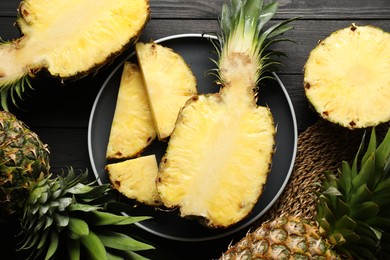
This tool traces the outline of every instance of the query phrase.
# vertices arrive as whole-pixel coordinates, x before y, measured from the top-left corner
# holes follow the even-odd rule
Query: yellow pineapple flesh
[[[156,133],[147,97],[140,70],[136,64],[125,61],[122,73],[115,111],[111,127],[106,156],[108,160],[130,158],[137,156],[155,139]]]
[[[180,113],[175,129],[170,139],[166,153],[161,162],[157,185],[159,193],[166,207],[180,207],[181,216],[199,216],[206,219],[206,224],[213,227],[227,227],[243,219],[250,213],[262,192],[267,179],[273,151],[275,130],[271,113],[267,107],[256,107],[254,102],[246,105],[232,96],[227,91],[220,94],[205,96],[201,95],[189,101]]]
[[[269,173],[274,150],[276,129],[271,111],[268,107],[257,105],[257,86],[269,64],[275,61],[269,58],[276,53],[263,50],[272,44],[280,34],[290,29],[286,21],[274,26],[262,33],[262,27],[276,12],[276,2],[263,7],[263,1],[254,1],[231,1],[231,8],[226,4],[222,7],[220,47],[217,43],[219,58],[217,62],[219,82],[222,86],[219,93],[194,96],[186,104],[179,114],[175,128],[170,138],[166,152],[161,162],[157,180],[157,188],[164,205],[170,208],[179,208],[182,217],[197,217],[210,228],[227,228],[248,217],[261,196]]]
[[[170,136],[174,127],[179,112],[189,98],[197,94],[196,79],[183,57],[169,48],[156,43],[144,43],[138,42],[136,45],[136,52],[143,77],[157,133],[158,139],[165,140]]]
[[[136,41],[150,17],[149,0],[143,0],[86,0],[82,1],[74,0],[23,0],[19,7],[19,15],[16,23],[20,29],[22,37],[13,41],[0,44],[0,87],[2,99],[4,100],[11,95],[21,95],[24,90],[20,83],[28,75],[34,75],[37,71],[44,69],[48,71],[50,75],[64,79],[68,78],[79,77],[88,73],[111,60],[127,47]],[[6,108],[6,102],[2,101],[2,106]]]
[[[304,75],[304,85],[307,98],[320,116],[334,123],[353,129],[373,126],[390,120],[390,110],[387,109],[390,99],[390,34],[378,28],[371,26],[358,26],[354,24],[350,27],[338,30],[322,41],[311,52],[305,66]]]
[[[147,155],[149,156],[144,156],[119,162],[106,165],[106,170],[108,174],[110,182],[112,183],[113,187],[128,198],[136,200],[147,205],[152,205],[154,206],[162,204],[157,192],[156,185],[156,178],[158,170],[158,164],[155,155]]]

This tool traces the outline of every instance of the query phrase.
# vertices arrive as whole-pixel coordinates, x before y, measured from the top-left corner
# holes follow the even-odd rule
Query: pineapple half
[[[138,42],[136,45],[136,52],[143,77],[155,126],[159,140],[166,140],[171,134],[175,125],[178,114],[180,110],[188,99],[197,93],[196,79],[183,57],[169,48],[156,43],[144,43]]]
[[[390,111],[388,107],[390,99],[390,34],[376,27],[370,26],[358,26],[353,23],[350,27],[338,30],[325,39],[319,42],[318,46],[312,50],[304,67],[304,87],[307,98],[319,115],[329,121],[352,129],[370,127],[390,120]]]
[[[363,154],[363,141],[352,164],[343,161],[338,173],[326,172],[322,182],[322,190],[317,197],[315,222],[295,216],[289,216],[287,211],[283,216],[267,221],[255,230],[248,233],[243,239],[232,246],[221,256],[220,260],[245,259],[390,259],[390,253],[390,207],[390,129],[382,142],[378,144],[374,127],[369,142],[365,152]]]
[[[20,3],[17,24],[21,30],[22,38],[0,44],[0,90],[3,108],[7,108],[7,99],[10,94],[14,103],[16,95],[20,96],[26,87],[26,75],[33,75],[41,69],[45,69],[53,76],[62,78],[79,77],[105,63],[119,53],[127,46],[133,43],[138,38],[149,18],[150,13],[148,0],[69,0],[65,1],[59,0],[25,0]]]
[[[116,106],[112,123],[107,147],[106,156],[108,160],[115,159],[125,159],[134,157],[140,154],[156,137],[156,133],[147,97],[140,70],[136,64],[125,61],[122,73],[117,100]]]
[[[263,6],[263,1],[232,1],[230,6],[223,4],[221,23],[222,36],[219,38],[221,45],[219,50],[218,74],[222,87],[219,93],[193,96],[186,104],[179,114],[174,130],[170,138],[166,152],[161,162],[157,182],[157,188],[164,205],[170,208],[179,207],[181,216],[197,216],[208,226],[216,228],[226,228],[240,221],[249,215],[262,193],[269,173],[274,147],[274,136],[276,130],[270,108],[256,105],[257,85],[263,73],[268,67],[274,52],[264,50],[277,39],[280,34],[290,29],[286,21],[261,32],[262,26],[274,16],[278,5],[274,3]]]
[[[162,204],[156,188],[156,180],[158,169],[158,164],[155,155],[148,155],[116,163],[108,164],[106,168],[110,181],[114,188],[116,189],[128,198],[136,200],[147,205],[151,205],[156,206]]]

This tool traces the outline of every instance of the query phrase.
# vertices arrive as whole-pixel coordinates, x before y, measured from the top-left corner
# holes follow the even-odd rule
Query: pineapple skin
[[[334,32],[321,42],[311,51],[304,67],[304,88],[306,96],[313,109],[317,112],[319,116],[329,121],[350,129],[371,127],[390,120],[390,113],[387,108],[390,96],[390,80],[389,76],[390,60],[390,34],[374,26],[359,26],[352,24],[351,26]]]
[[[331,250],[332,246],[319,235],[319,230],[316,224],[307,220],[292,216],[284,216],[264,223],[254,231],[250,232],[242,239],[233,246],[230,246],[226,252],[218,259],[223,260],[270,259],[316,259],[320,260],[341,259],[335,252]]]
[[[158,169],[158,164],[155,155],[148,155],[120,162],[106,165],[106,169],[112,186],[128,198],[136,200],[147,205],[157,206],[161,204],[161,200],[157,191],[156,184],[156,180]]]
[[[136,52],[142,73],[150,106],[152,113],[153,119],[157,134],[159,140],[167,140],[174,128],[180,110],[191,97],[197,94],[196,78],[182,56],[171,49],[154,42],[150,43],[144,43],[138,42],[136,45]]]
[[[23,204],[30,190],[30,185],[38,181],[48,175],[50,170],[49,150],[47,145],[42,142],[37,135],[11,113],[4,111],[0,111],[0,220],[6,220],[9,214],[15,213],[20,213]]]
[[[124,64],[116,106],[110,132],[106,155],[107,160],[118,159],[126,159],[135,157],[141,153],[156,137],[156,133],[147,97],[142,79],[141,73],[137,65],[126,61]]]

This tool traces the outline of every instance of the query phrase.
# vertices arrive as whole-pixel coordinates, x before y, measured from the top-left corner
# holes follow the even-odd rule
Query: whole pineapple
[[[267,48],[273,43],[282,39],[278,37],[292,27],[286,25],[290,20],[275,25],[264,31],[263,27],[276,13],[277,3],[263,5],[263,1],[259,0],[252,1],[241,0],[222,5],[221,34],[217,50],[219,55],[217,75],[222,86],[219,93],[193,96],[186,104],[179,114],[174,130],[169,141],[167,150],[161,162],[157,182],[157,188],[164,204],[168,207],[178,207],[182,216],[196,216],[201,218],[208,227],[226,228],[240,221],[248,216],[261,195],[269,173],[274,147],[275,126],[270,108],[257,105],[257,86],[266,71],[276,62],[273,58],[276,53]]]
[[[134,217],[124,216],[122,212],[130,209],[128,205],[123,204],[118,201],[118,194],[109,184],[103,185],[98,185],[88,180],[88,172],[76,174],[71,167],[67,172],[54,177],[49,172],[49,152],[46,145],[42,143],[36,134],[9,112],[0,111],[0,135],[1,141],[0,174],[1,178],[0,189],[2,218],[15,211],[19,212],[22,230],[19,235],[22,239],[18,250],[30,250],[30,258],[61,259],[106,259],[119,256],[137,259],[144,259],[134,251],[153,249],[150,245],[138,241],[119,231],[115,231],[114,226],[121,225],[129,225],[146,219],[149,217]],[[65,257],[63,252],[68,252]]]
[[[49,151],[47,145],[42,142],[37,135],[11,113],[4,111],[0,111],[0,221],[5,219],[11,214],[15,212],[20,212],[24,201],[29,192],[31,184],[36,182],[48,175],[50,170],[49,157]]]
[[[316,210],[315,222],[295,216],[286,215],[263,223],[260,227],[250,233],[239,242],[228,249],[220,259],[253,259],[257,258],[274,259],[342,259],[346,258],[361,259],[388,259],[390,255],[390,227],[389,223],[390,217],[389,205],[390,185],[390,129],[383,140],[378,146],[374,128],[366,150],[362,155],[362,144],[352,164],[344,161],[339,173],[326,172],[322,185],[322,190],[318,195]]]

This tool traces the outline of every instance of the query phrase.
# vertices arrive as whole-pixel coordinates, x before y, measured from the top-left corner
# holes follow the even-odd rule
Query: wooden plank
[[[59,173],[68,167],[72,167],[76,170],[80,170],[84,171],[87,169],[91,171],[88,152],[87,141],[87,129],[85,128],[80,129],[76,128],[34,128],[30,128],[37,134],[44,143],[48,145],[50,152],[51,169],[53,173]]]
[[[390,5],[388,0],[372,0],[368,1],[364,0],[344,0],[334,1],[312,0],[297,1],[289,0],[279,0],[279,9],[277,18],[282,19],[298,16],[302,16],[306,19],[390,19]],[[173,19],[216,19],[220,13],[221,7],[224,0],[217,0],[213,1],[205,0],[150,0],[152,19],[160,19],[164,18]],[[0,16],[16,16],[16,11],[20,1],[18,0],[0,0]]]

